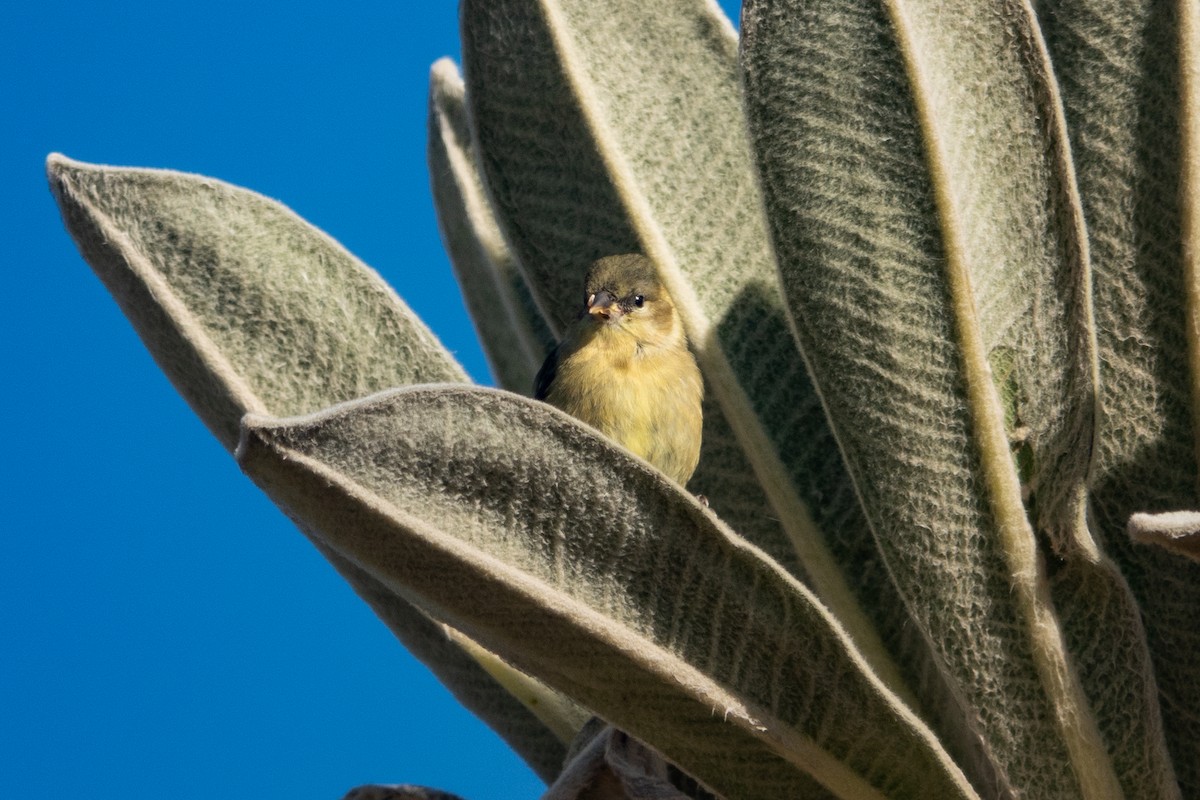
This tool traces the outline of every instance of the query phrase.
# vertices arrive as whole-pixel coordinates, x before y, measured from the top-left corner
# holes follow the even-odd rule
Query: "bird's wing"
[[[534,381],[534,399],[545,400],[556,375],[558,363],[559,348],[557,345],[547,356]]]

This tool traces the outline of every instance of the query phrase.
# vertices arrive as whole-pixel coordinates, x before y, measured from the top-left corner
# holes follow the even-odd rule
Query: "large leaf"
[[[1152,0],[1048,0],[1041,4],[1045,32],[1061,88],[1091,243],[1102,409],[1098,431],[1092,496],[1098,533],[1126,574],[1142,608],[1154,662],[1167,738],[1185,796],[1200,797],[1200,626],[1196,622],[1200,599],[1200,565],[1155,547],[1131,544],[1125,530],[1132,514],[1193,510],[1198,507],[1197,428],[1200,330],[1196,325],[1198,281],[1199,145],[1200,40],[1196,3]]]
[[[595,256],[641,249],[655,261],[678,306],[707,382],[815,590],[837,615],[884,680],[910,699],[920,666],[902,675],[894,657],[906,644],[895,640],[913,629],[886,581],[858,582],[858,576],[884,574],[837,450],[797,349],[789,337],[742,114],[734,31],[712,2],[689,0],[669,4],[580,0],[464,0],[462,18],[467,98],[483,171],[504,230],[519,256],[532,290],[559,329],[575,309],[584,271]],[[918,656],[924,642],[908,642]]]
[[[237,442],[239,419],[247,411],[285,415],[305,413],[392,386],[431,381],[468,381],[467,375],[380,277],[327,236],[275,201],[219,181],[170,171],[100,167],[52,155],[48,161],[49,179],[65,221],[86,260],[105,283],[165,373],[209,428],[231,450]]]
[[[48,161],[49,179],[67,226],[84,256],[113,295],[164,372],[212,432],[232,451],[237,441],[240,421],[244,413],[300,414],[389,387],[418,382],[466,381],[465,373],[384,281],[331,239],[276,202],[218,181],[170,171],[98,167],[53,155]],[[569,737],[556,736],[551,729],[571,727],[569,720],[548,728],[458,647],[448,645],[445,631],[419,612],[392,599],[381,600],[371,580],[332,553],[332,563],[376,610],[402,642],[468,707],[502,735],[546,779],[558,773]],[[548,691],[539,709],[562,707],[554,693]]]
[[[730,797],[785,798],[827,796],[877,798],[974,797],[973,791],[928,730],[874,677],[839,625],[801,584],[731,531],[662,474],[568,416],[543,404],[494,390],[448,386],[402,388],[295,420],[248,415],[237,455],[245,471],[286,510],[311,525],[322,541],[387,586],[650,745],[718,792]]]
[[[451,258],[490,362],[503,387],[522,394],[531,394],[534,376],[547,350],[538,351],[531,343],[550,336],[555,324],[540,313],[512,252],[501,233],[477,167],[475,148],[471,145],[463,98],[463,85],[451,61],[441,60],[434,65],[431,78],[430,165],[438,214]],[[703,406],[704,423],[700,464],[689,484],[693,491],[706,496],[712,508],[739,533],[771,555],[794,575],[806,577],[795,551],[771,509],[765,495],[711,392],[707,392]]]
[[[501,387],[527,395],[532,391],[536,374],[555,340],[522,275],[514,255],[498,226],[480,176],[465,114],[463,84],[454,63],[442,58],[431,68],[428,144],[428,157],[433,195],[445,245],[492,372]]]
[[[791,317],[887,563],[915,616],[960,688],[964,709],[998,766],[1000,786],[1042,797],[1172,796],[1169,782],[1140,783],[1140,774],[1116,774],[1131,761],[1163,767],[1149,667],[1135,606],[1119,573],[1099,550],[1084,522],[1095,390],[1086,247],[1055,90],[1032,18],[1022,3],[851,0],[823,3],[749,2],[744,17],[747,103]]]

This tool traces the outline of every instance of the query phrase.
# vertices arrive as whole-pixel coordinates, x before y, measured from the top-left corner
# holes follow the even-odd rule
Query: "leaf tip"
[[[47,157],[45,163],[46,175],[52,191],[58,198],[69,174],[83,166],[82,162],[75,161],[58,152],[51,152]]]
[[[432,63],[430,70],[430,86],[432,94],[437,95],[449,93],[455,95],[462,96],[464,83],[457,65],[450,57],[442,57]]]
[[[1176,554],[1200,561],[1200,511],[1176,511],[1163,513],[1136,513],[1131,516],[1127,524],[1127,533],[1134,542],[1160,546]]]
[[[247,413],[242,416],[239,426],[238,440],[234,452],[235,461],[245,471],[247,462],[252,456],[257,447],[265,443],[262,430],[274,419],[270,416],[256,413]]]
[[[74,161],[63,154],[56,151],[50,153],[46,159],[46,167],[48,175],[54,175],[68,166],[75,163]]]

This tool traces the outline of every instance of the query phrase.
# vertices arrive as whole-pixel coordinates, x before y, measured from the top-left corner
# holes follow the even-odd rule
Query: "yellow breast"
[[[685,346],[647,350],[639,348],[627,337],[600,334],[592,337],[584,344],[561,354],[556,374],[546,398],[548,402],[598,429],[682,484],[687,483],[699,460],[702,420],[701,404],[703,393],[702,380],[694,359]]]

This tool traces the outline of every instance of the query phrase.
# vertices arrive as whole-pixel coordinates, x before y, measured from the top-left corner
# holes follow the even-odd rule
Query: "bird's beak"
[[[599,321],[613,321],[621,315],[622,311],[611,293],[605,290],[601,290],[588,297],[587,308],[588,314]]]

